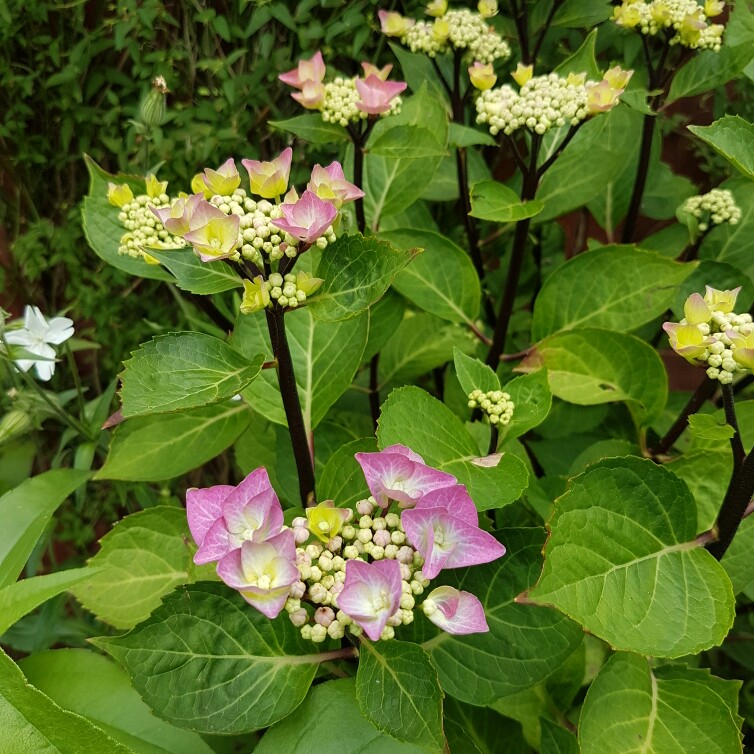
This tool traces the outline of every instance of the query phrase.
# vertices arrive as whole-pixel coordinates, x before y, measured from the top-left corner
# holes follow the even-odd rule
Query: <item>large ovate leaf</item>
[[[2,724],[0,731],[0,750],[5,754],[39,753],[53,754],[134,754],[134,750],[113,739],[104,731],[85,718],[62,709],[49,698],[28,683],[19,669],[7,655],[0,649],[0,720]]]
[[[513,222],[534,216],[543,210],[544,204],[537,200],[522,202],[518,195],[511,189],[496,181],[481,181],[473,185],[470,190],[471,208],[470,215],[476,218],[501,223]]]
[[[204,733],[231,734],[256,730],[273,724],[292,712],[305,697],[318,665],[317,645],[304,640],[285,615],[271,621],[246,603],[238,594],[223,584],[203,582],[178,589],[165,597],[162,604],[149,619],[122,636],[97,638],[94,643],[109,653],[124,666],[136,690],[159,717],[181,727]]]
[[[356,453],[365,452],[377,452],[376,440],[372,437],[350,441],[337,449],[329,458],[322,471],[317,477],[317,489],[319,500],[333,500],[338,507],[353,507],[356,502],[369,496],[369,492],[363,470],[354,457]]]
[[[371,642],[365,639],[361,642],[358,670],[356,678],[356,691],[360,709],[363,715],[380,729],[399,740],[420,745],[430,751],[441,753],[445,744],[442,725],[442,703],[443,695],[437,675],[428,655],[422,648],[412,643],[397,641]]]
[[[314,144],[326,144],[344,142],[350,140],[347,131],[340,125],[323,121],[321,114],[305,114],[281,121],[269,121],[268,125],[274,128],[291,133],[299,138]]]
[[[212,754],[212,750],[198,734],[180,729],[156,718],[129,683],[127,675],[116,663],[91,651],[80,649],[64,649],[42,652],[26,658],[19,663],[27,679],[62,708],[86,718],[98,726],[114,739],[138,754]]]
[[[536,300],[532,328],[532,338],[538,341],[555,332],[585,327],[598,327],[619,331],[633,330],[661,315],[673,302],[677,288],[691,272],[695,265],[683,264],[628,246],[608,246],[578,255],[556,269],[545,282]]]
[[[151,248],[149,253],[160,261],[174,276],[178,287],[195,294],[206,295],[218,293],[237,288],[243,288],[242,279],[224,262],[202,262],[194,250],[178,249],[167,251],[159,251]]]
[[[394,282],[394,288],[419,307],[443,319],[458,323],[473,323],[479,313],[481,292],[479,280],[470,257],[452,241],[434,232],[408,229],[401,229],[381,233],[381,236],[399,248],[406,249],[418,247],[425,249],[411,264],[399,273]]]
[[[423,127],[411,125],[399,125],[382,133],[368,144],[368,150],[370,154],[391,158],[409,158],[414,159],[441,156],[446,154],[445,145],[440,142],[432,131]]]
[[[570,731],[559,725],[543,718],[541,722],[541,747],[540,754],[580,754],[577,738]]]
[[[667,98],[666,105],[684,97],[690,97],[719,87],[739,75],[749,62],[754,54],[750,44],[731,46],[724,44],[719,52],[705,50],[697,53],[674,75]]]
[[[440,578],[443,582],[476,595],[484,606],[489,632],[464,636],[453,635],[439,631],[422,618],[416,618],[431,636],[421,645],[429,654],[438,670],[442,687],[446,693],[462,701],[481,706],[530,687],[546,678],[565,662],[581,643],[583,634],[577,625],[551,609],[515,603],[515,597],[534,583],[541,564],[541,551],[545,537],[542,529],[507,529],[495,534],[506,547],[506,555],[491,563],[467,568],[444,571]]]
[[[160,481],[178,476],[202,465],[216,456],[232,444],[250,423],[251,413],[244,403],[226,402],[175,414],[133,418],[116,428],[106,462],[96,474],[95,479],[115,479],[131,481]]]
[[[420,249],[399,250],[388,243],[372,237],[366,238],[359,234],[341,237],[323,253],[315,275],[325,281],[307,307],[316,318],[326,321],[336,321],[351,318],[363,312],[383,296],[399,271],[411,261]]]
[[[136,177],[122,174],[112,175],[101,169],[90,157],[86,156],[85,160],[90,178],[89,194],[83,200],[82,218],[84,232],[90,246],[98,256],[111,265],[136,276],[167,281],[172,280],[172,276],[158,264],[148,264],[144,259],[119,254],[120,239],[127,231],[118,218],[119,208],[109,203],[107,196],[109,181],[118,184],[127,183],[131,188],[135,196],[146,193],[144,180]]]
[[[89,472],[69,469],[59,469],[46,472],[25,481],[0,497],[0,520],[3,524],[0,528],[0,588],[14,583],[53,514],[66,498],[85,482],[89,476]]]
[[[0,637],[21,618],[46,601],[59,594],[90,578],[97,572],[93,569],[79,568],[59,571],[54,573],[26,578],[0,589]]]
[[[382,732],[361,714],[357,701],[354,679],[333,680],[313,687],[303,704],[284,720],[269,729],[254,750],[255,754],[281,754],[289,752],[297,754],[322,754],[324,745],[333,752],[358,752],[362,754],[427,754],[424,747],[402,742]]]
[[[603,460],[572,480],[565,494],[557,500],[553,516],[548,523],[550,534],[545,550],[545,562],[541,578],[529,594],[531,601],[556,607],[615,648],[660,657],[676,657],[696,653],[721,643],[733,623],[734,612],[733,589],[724,570],[697,539],[697,509],[688,487],[672,473],[649,460],[627,457]]]
[[[754,179],[754,125],[736,115],[727,115],[713,122],[710,126],[687,126],[691,132],[709,145],[745,176]]]
[[[620,653],[612,656],[589,688],[580,717],[579,740],[582,754],[657,754],[697,752],[708,754],[730,754],[741,751],[741,719],[737,713],[739,682],[717,678],[705,670],[676,665],[670,665],[653,668],[646,658]]]
[[[530,372],[543,368],[547,368],[549,384],[553,394],[563,400],[582,405],[591,405],[620,401],[627,401],[638,421],[646,423],[661,412],[667,399],[667,375],[662,362],[653,347],[631,335],[593,328],[583,328],[578,330],[561,332],[550,336],[541,342],[519,365],[519,371]]]
[[[127,516],[115,525],[100,541],[100,550],[89,562],[93,577],[72,590],[81,603],[101,620],[121,629],[129,629],[148,617],[153,610],[159,606],[161,597],[178,585],[192,582],[199,578],[208,578],[213,572],[212,565],[196,569],[192,560],[195,550],[189,533],[185,511],[181,508],[158,506]]]
[[[122,414],[126,418],[151,414],[181,411],[220,402],[238,394],[258,376],[266,356],[259,352],[248,358],[233,349],[222,340],[202,333],[186,332],[159,336],[143,344],[125,364],[120,395],[122,400]]]
[[[393,390],[383,404],[377,430],[378,445],[382,448],[395,444],[404,444],[422,456],[427,464],[454,475],[460,483],[465,485],[479,510],[499,508],[517,500],[528,483],[528,473],[522,461],[509,452],[504,453],[496,466],[481,466],[474,462],[479,456],[478,446],[462,423],[448,407],[418,387],[411,386]]]
[[[304,420],[307,429],[313,429],[323,419],[332,405],[348,388],[360,364],[368,336],[370,316],[368,312],[353,318],[336,322],[326,322],[315,318],[307,307],[285,314],[285,323]],[[279,388],[276,370],[265,370],[244,393],[254,410],[276,424],[287,424]],[[260,352],[272,355],[267,326],[263,317],[242,315],[237,322],[232,341],[233,347],[248,356]]]
[[[475,706],[463,703],[451,697],[446,697],[443,703],[444,711],[444,726],[450,754],[530,754],[532,750],[525,742],[520,725],[515,721],[499,714],[491,708]]]

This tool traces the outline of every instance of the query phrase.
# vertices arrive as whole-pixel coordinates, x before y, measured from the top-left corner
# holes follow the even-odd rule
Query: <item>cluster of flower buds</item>
[[[707,376],[724,384],[731,384],[734,374],[754,369],[754,325],[749,313],[737,314],[733,311],[739,289],[721,291],[707,286],[704,297],[697,293],[692,294],[684,304],[684,318],[678,323],[665,323],[662,328],[667,332],[672,349],[693,364],[707,367]]]
[[[150,264],[159,264],[158,260],[144,251],[148,248],[161,250],[181,248],[187,246],[185,242],[165,228],[160,220],[155,217],[150,207],[161,208],[169,207],[173,201],[167,194],[167,182],[161,182],[152,174],[145,179],[145,193],[134,197],[131,187],[127,184],[108,184],[108,201],[120,209],[118,219],[126,229],[120,240],[119,253],[137,258],[142,257]]]
[[[564,78],[555,73],[533,77],[533,67],[520,64],[512,75],[521,88],[518,93],[508,84],[495,89],[489,88],[490,80],[480,67],[468,70],[473,81],[482,79],[481,90],[476,100],[477,122],[488,124],[491,135],[496,135],[500,132],[509,135],[522,127],[541,135],[552,128],[567,125],[575,126],[590,116],[609,110],[617,104],[633,73],[617,67],[607,70],[600,82],[586,81],[586,74],[570,74]]]
[[[447,0],[434,0],[426,8],[427,14],[433,17],[433,21],[417,21],[401,16],[398,12],[378,11],[382,32],[387,36],[397,38],[413,52],[419,52],[432,57],[452,50],[462,53],[468,62],[476,61],[482,64],[491,64],[495,61],[509,59],[511,52],[509,46],[486,20],[497,13],[497,2],[493,0],[480,0],[477,13],[467,9],[449,10]]]
[[[295,69],[279,75],[280,80],[297,90],[291,96],[306,109],[320,110],[324,121],[338,124],[344,127],[372,116],[382,116],[394,114],[400,111],[401,100],[399,96],[406,88],[406,82],[387,81],[392,65],[380,69],[367,62],[362,63],[364,75],[348,78],[339,76],[329,83],[325,83],[326,68],[321,52],[317,51],[310,59],[300,61]]]
[[[187,512],[190,531],[198,547],[193,560],[198,564],[216,562],[219,577],[271,620],[285,610],[290,621],[301,630],[302,636],[315,642],[342,638],[346,631],[375,640],[394,638],[396,627],[413,622],[415,609],[421,609],[434,624],[452,634],[464,634],[488,631],[482,605],[473,594],[443,585],[424,595],[432,580],[443,570],[490,562],[502,556],[506,549],[490,534],[479,528],[477,511],[465,488],[451,475],[426,465],[418,454],[399,444],[379,452],[356,454],[372,496],[356,503],[356,510],[336,507],[331,500],[306,510],[306,517],[295,517],[290,528],[283,525],[283,512],[264,468],[257,469],[235,488],[223,485],[187,491]]]
[[[631,29],[636,29],[644,35],[653,36],[667,29],[670,45],[679,45],[692,49],[709,49],[716,52],[720,50],[724,26],[720,24],[710,24],[707,19],[719,16],[722,12],[726,3],[716,0],[706,0],[702,7],[694,0],[653,0],[649,2],[638,0],[623,0],[622,4],[614,8],[613,19],[618,25]]]
[[[284,276],[278,273],[271,273],[267,281],[260,276],[256,277],[253,281],[244,280],[244,293],[240,308],[241,313],[248,314],[273,306],[275,302],[281,307],[292,309],[304,304],[309,296],[313,294],[323,283],[323,279],[313,277],[302,271],[295,273],[289,273]]]
[[[681,213],[691,215],[699,221],[697,227],[700,234],[708,231],[712,226],[727,223],[735,225],[740,221],[741,211],[736,203],[731,191],[726,189],[713,189],[708,193],[688,198],[680,208]]]
[[[490,424],[497,425],[507,425],[511,420],[515,406],[508,393],[498,390],[484,392],[477,388],[468,395],[468,404],[469,408],[480,408],[488,417]]]

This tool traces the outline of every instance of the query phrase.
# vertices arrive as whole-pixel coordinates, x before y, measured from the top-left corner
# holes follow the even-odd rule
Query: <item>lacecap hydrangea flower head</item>
[[[443,631],[457,635],[488,631],[483,606],[473,594],[444,585],[427,592],[431,582],[441,571],[489,562],[503,556],[506,548],[479,526],[478,513],[464,486],[448,473],[427,466],[421,457],[403,445],[393,445],[380,452],[356,454],[371,494],[352,509],[337,507],[332,500],[321,503],[284,526],[282,509],[264,468],[257,469],[236,487],[223,485],[188,491],[186,500],[189,528],[198,548],[193,559],[199,564],[216,562],[218,576],[255,608],[272,620],[284,611],[304,637],[316,642],[364,633],[372,641],[393,639],[396,628],[413,622],[416,608]]]
[[[750,313],[736,314],[734,310],[740,287],[732,290],[718,290],[707,286],[704,296],[694,292],[686,301],[684,307],[684,318],[677,323],[667,322],[662,326],[668,335],[671,347],[692,364],[706,367],[707,376],[724,384],[730,384],[735,374],[754,369],[754,326]]]

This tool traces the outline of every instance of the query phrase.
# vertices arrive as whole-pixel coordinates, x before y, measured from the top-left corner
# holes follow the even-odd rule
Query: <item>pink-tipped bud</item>
[[[383,529],[376,532],[375,533],[372,541],[377,545],[384,548],[391,543],[391,537],[390,533],[386,530]]]
[[[307,611],[302,606],[289,614],[289,618],[292,624],[297,627],[301,627],[307,623],[308,617]]]
[[[339,552],[343,544],[343,540],[341,536],[335,536],[330,538],[326,545],[327,549],[331,552]]]
[[[329,607],[324,606],[317,609],[314,614],[314,621],[320,625],[327,627],[330,625],[335,618],[335,612]]]
[[[297,581],[292,585],[290,589],[289,596],[294,599],[303,599],[306,589],[306,584],[302,581]]]
[[[368,500],[361,500],[356,503],[356,508],[357,512],[361,515],[365,515],[370,516],[374,509],[374,505]]]
[[[294,534],[294,538],[296,545],[301,545],[305,543],[309,539],[310,533],[308,528],[302,527],[295,527],[293,530]]]

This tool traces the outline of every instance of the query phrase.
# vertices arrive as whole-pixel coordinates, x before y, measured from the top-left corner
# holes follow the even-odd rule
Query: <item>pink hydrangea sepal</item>
[[[201,546],[208,532],[212,526],[222,515],[222,503],[235,488],[230,485],[218,485],[205,489],[189,488],[186,493],[186,506],[188,525],[193,538],[197,545]]]
[[[422,608],[430,621],[444,631],[454,635],[463,635],[488,632],[489,628],[486,619],[483,606],[476,596],[468,592],[459,590],[449,586],[440,586],[429,593],[422,604]]]

